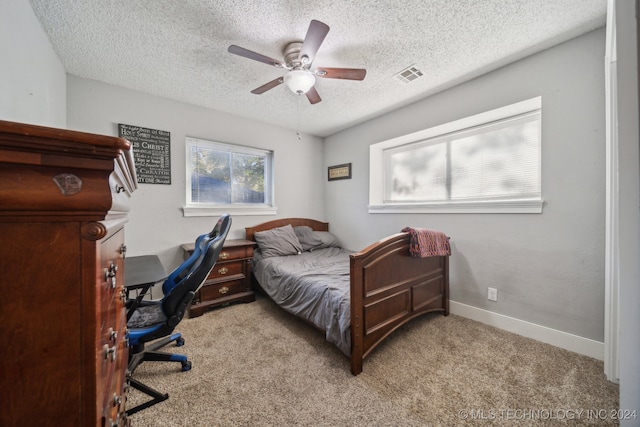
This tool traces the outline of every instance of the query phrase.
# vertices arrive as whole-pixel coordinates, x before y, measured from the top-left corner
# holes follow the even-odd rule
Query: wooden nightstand
[[[207,309],[235,302],[250,302],[255,301],[255,295],[251,288],[251,264],[255,242],[239,239],[228,239],[225,243],[217,261],[213,269],[200,289],[196,294],[189,310],[189,317],[196,317],[202,315]],[[180,245],[185,253],[185,260],[194,252],[194,243]]]

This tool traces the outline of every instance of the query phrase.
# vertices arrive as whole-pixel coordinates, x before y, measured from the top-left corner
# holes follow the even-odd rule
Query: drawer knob
[[[226,286],[224,286],[219,289],[219,293],[224,294],[228,293],[229,292],[229,288]]]
[[[218,273],[222,275],[226,275],[228,273],[228,269],[227,267],[223,267],[219,269],[218,268]]]
[[[219,259],[223,259],[223,260],[227,259],[230,255],[228,252],[221,252],[219,256]]]

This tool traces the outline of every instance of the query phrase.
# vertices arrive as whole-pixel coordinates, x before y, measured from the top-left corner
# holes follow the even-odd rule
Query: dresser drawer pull
[[[218,273],[222,275],[226,275],[228,273],[228,269],[227,267],[223,267],[219,269],[218,268]]]
[[[110,282],[110,287],[115,290],[116,284],[116,273],[118,269],[117,265],[116,265],[112,262],[111,262],[108,269],[105,269],[105,280],[106,282]]]
[[[105,359],[109,359],[109,355],[111,355],[111,361],[115,361],[116,359],[116,350],[117,350],[116,346],[110,347],[106,344],[103,347]]]
[[[109,340],[113,342],[117,342],[116,341],[118,335],[117,331],[112,328],[109,328],[108,332],[109,336]]]
[[[225,260],[231,255],[227,252],[221,252],[219,256],[219,259]]]
[[[219,291],[220,294],[225,294],[229,292],[229,288],[226,286],[224,286],[220,288]]]

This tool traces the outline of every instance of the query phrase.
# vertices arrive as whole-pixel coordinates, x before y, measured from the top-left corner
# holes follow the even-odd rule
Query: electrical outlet
[[[497,301],[497,294],[498,292],[496,288],[493,288],[489,287],[488,290],[488,299],[492,301]]]

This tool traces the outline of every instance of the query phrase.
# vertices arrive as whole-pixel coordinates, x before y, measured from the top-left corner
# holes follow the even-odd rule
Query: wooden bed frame
[[[414,258],[409,255],[409,233],[399,233],[387,237],[370,245],[361,251],[350,255],[351,357],[351,374],[356,375],[362,372],[364,358],[391,333],[412,319],[425,313],[439,311],[445,315],[449,315],[449,277],[448,256],[421,258]],[[246,239],[255,242],[254,233],[291,224],[293,226],[308,226],[317,231],[328,231],[328,223],[302,218],[288,218],[275,220],[246,228]]]

